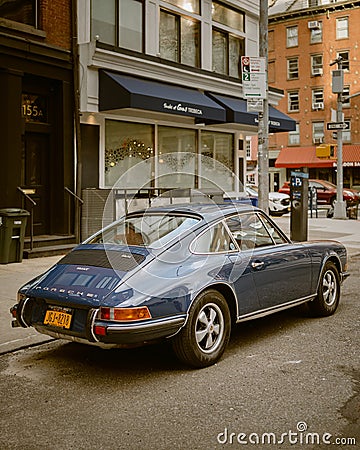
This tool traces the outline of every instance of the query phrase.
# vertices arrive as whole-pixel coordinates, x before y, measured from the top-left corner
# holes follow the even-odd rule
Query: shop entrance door
[[[24,184],[22,187],[31,198],[37,203],[33,208],[33,229],[34,235],[42,235],[49,234],[50,226],[50,198],[49,155],[49,135],[45,133],[25,132],[25,139],[24,168]]]

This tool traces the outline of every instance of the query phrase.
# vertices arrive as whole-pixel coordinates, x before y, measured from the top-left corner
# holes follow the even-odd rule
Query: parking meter
[[[301,171],[297,171],[291,172],[290,185],[290,199],[291,203],[290,226],[290,236],[293,241],[306,241],[308,233],[308,179],[309,175],[303,168]]]

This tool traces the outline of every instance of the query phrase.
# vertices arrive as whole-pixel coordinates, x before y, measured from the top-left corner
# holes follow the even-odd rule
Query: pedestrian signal
[[[319,158],[330,159],[334,159],[336,158],[335,153],[335,149],[336,145],[332,144],[320,144],[322,145],[316,147],[316,156]]]

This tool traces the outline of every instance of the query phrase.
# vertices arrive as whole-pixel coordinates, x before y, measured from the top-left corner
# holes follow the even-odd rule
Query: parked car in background
[[[269,211],[270,215],[275,216],[282,216],[290,211],[290,197],[288,194],[277,192],[269,192]],[[251,198],[256,198],[258,201],[258,187],[254,185],[250,184],[246,186],[247,195]],[[255,206],[258,206],[257,201]]]
[[[32,327],[39,332],[56,338],[102,346],[132,346],[162,339],[168,340],[180,360],[193,367],[204,367],[216,363],[222,355],[230,338],[231,327],[236,323],[258,318],[305,303],[316,316],[329,316],[335,313],[340,299],[340,285],[347,276],[347,252],[342,244],[334,241],[292,242],[265,213],[251,205],[224,203],[173,205],[132,212],[97,233],[78,246],[43,274],[25,284],[18,292],[18,302],[11,310],[13,326]]]
[[[315,188],[317,193],[317,200],[318,204],[330,205],[333,206],[337,193],[337,186],[329,181],[323,180],[313,179],[309,179],[309,188]],[[348,188],[343,188],[343,198],[346,202],[348,206],[352,206],[358,204],[360,201],[360,194],[358,191]],[[279,191],[279,192],[289,194],[290,196],[290,182],[286,181]]]

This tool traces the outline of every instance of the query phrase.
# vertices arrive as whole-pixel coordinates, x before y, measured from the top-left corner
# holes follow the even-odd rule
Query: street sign
[[[263,99],[257,99],[259,98],[251,99],[253,98],[248,98],[247,101],[247,112],[263,112],[264,110],[263,103]]]
[[[241,59],[243,92],[244,98],[251,99],[262,99],[266,98],[266,61],[264,57],[258,57],[242,56]]]
[[[345,122],[330,122],[332,123],[327,123],[327,130],[346,130],[350,128],[349,123]]]

